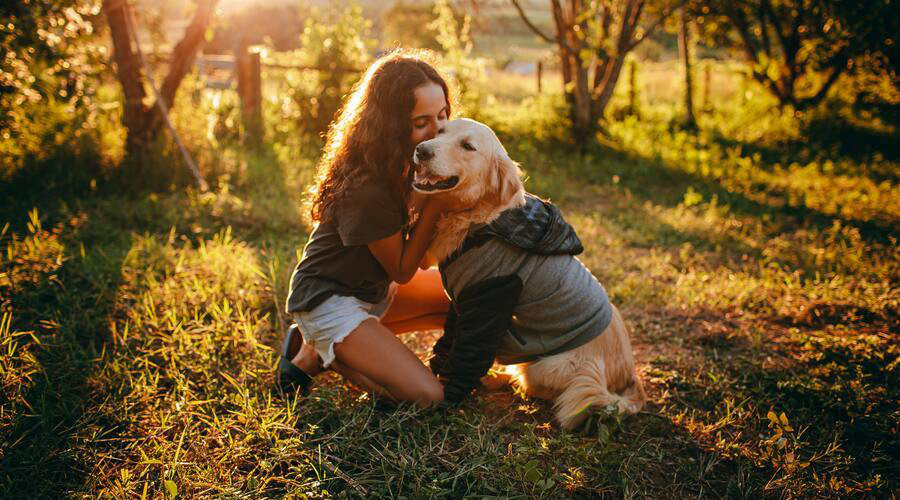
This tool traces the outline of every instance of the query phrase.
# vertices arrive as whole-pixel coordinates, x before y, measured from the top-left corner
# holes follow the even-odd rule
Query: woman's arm
[[[428,198],[425,202],[414,231],[409,239],[404,240],[402,230],[385,238],[369,244],[368,248],[386,271],[391,280],[404,285],[413,277],[422,261],[426,251],[432,240],[437,222],[443,212],[440,204]]]

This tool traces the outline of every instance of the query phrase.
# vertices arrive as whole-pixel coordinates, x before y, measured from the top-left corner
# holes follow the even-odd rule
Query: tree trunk
[[[634,35],[643,10],[644,4],[643,0],[629,0],[625,6],[623,15],[619,23],[618,35],[616,40],[614,53],[608,55],[608,60],[603,66],[603,76],[599,79],[594,79],[600,83],[593,88],[593,98],[592,111],[597,120],[601,120],[604,116],[612,97],[627,55],[645,37],[635,40]]]
[[[572,58],[573,72],[575,75],[573,93],[575,109],[574,110],[575,119],[573,123],[574,127],[574,137],[577,142],[581,143],[590,139],[593,134],[596,130],[597,120],[597,116],[593,113],[591,95],[588,85],[588,70],[584,65],[580,57],[576,55]]]
[[[125,100],[125,110],[124,123],[127,129],[126,150],[128,154],[139,161],[146,148],[156,137],[164,121],[161,110],[156,102],[151,105],[146,104],[145,77],[141,71],[142,65],[138,52],[139,48],[134,46],[131,33],[129,29],[128,6],[125,0],[103,0],[102,8],[106,15],[111,34],[118,77],[122,87]],[[179,85],[191,67],[195,56],[204,41],[204,34],[212,15],[216,0],[201,0],[198,4],[195,14],[182,39],[173,50],[169,71],[160,90],[160,97],[166,109],[171,109]]]
[[[125,4],[120,0],[104,0],[103,7],[107,17],[114,49],[113,54],[116,65],[117,75],[122,87],[125,101],[124,112],[124,124],[127,130],[126,149],[130,154],[137,150],[139,142],[137,132],[145,128],[146,114],[144,100],[146,96],[140,61],[133,47],[126,17],[128,15]]]
[[[693,130],[697,129],[697,123],[695,118],[693,98],[693,70],[691,56],[692,50],[690,28],[688,18],[684,8],[682,8],[679,35],[679,46],[684,66],[685,90],[684,98],[685,100],[685,121],[684,126],[688,129]]]
[[[557,45],[559,50],[564,92],[569,111],[569,115],[572,125],[573,138],[577,143],[584,144],[589,140],[596,128],[595,118],[592,114],[591,95],[588,85],[588,69],[582,59],[582,47],[583,43],[572,29],[576,13],[580,11],[580,2],[573,0],[568,7],[571,12],[566,12],[557,0],[552,0],[552,11],[557,33]]]
[[[606,66],[606,70],[599,87],[594,89],[594,93],[593,112],[598,120],[603,117],[614,92],[615,87],[620,76],[627,52],[618,53],[618,51]]]

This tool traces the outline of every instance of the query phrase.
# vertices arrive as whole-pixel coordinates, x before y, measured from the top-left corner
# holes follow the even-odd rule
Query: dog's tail
[[[556,398],[554,406],[556,417],[562,428],[569,430],[575,428],[583,422],[593,409],[611,406],[617,408],[620,413],[636,413],[643,408],[646,398],[640,379],[632,375],[630,382],[620,394],[608,390],[606,370],[602,359],[594,359],[584,364],[570,383]]]

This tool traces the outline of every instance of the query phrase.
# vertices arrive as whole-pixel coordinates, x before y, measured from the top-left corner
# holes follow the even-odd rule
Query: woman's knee
[[[444,400],[444,396],[443,385],[435,380],[433,383],[429,384],[423,393],[424,399],[428,404],[429,406],[433,404],[439,403]]]
[[[391,391],[393,394],[402,399],[415,402],[421,406],[426,407],[431,406],[442,401],[444,396],[443,391],[443,386],[436,380],[432,381],[425,381],[402,388],[398,388]]]

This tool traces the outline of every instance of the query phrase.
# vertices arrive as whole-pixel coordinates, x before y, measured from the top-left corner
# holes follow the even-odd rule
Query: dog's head
[[[421,143],[415,148],[414,161],[416,169],[413,188],[421,193],[452,197],[454,207],[467,208],[484,203],[495,209],[503,209],[524,204],[524,189],[518,164],[511,160],[506,151],[492,130],[484,124],[468,119],[457,119],[449,122],[440,130],[435,138]]]

